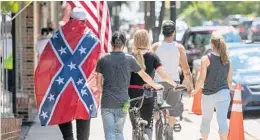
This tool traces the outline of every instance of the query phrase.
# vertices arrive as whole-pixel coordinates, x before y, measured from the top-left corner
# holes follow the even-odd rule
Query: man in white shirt
[[[189,91],[190,93],[193,88],[192,78],[189,66],[187,60],[185,49],[182,44],[178,44],[175,40],[174,42],[175,34],[175,23],[172,21],[166,21],[163,25],[163,30],[164,40],[153,44],[152,48],[153,50],[158,56],[161,60],[162,64],[164,67],[167,74],[171,76],[173,81],[180,83],[180,78],[179,67],[180,65],[184,74],[184,80],[183,84],[188,88],[188,93]],[[172,90],[170,90],[167,97],[167,103],[171,105],[174,108],[171,110],[169,110],[170,116],[168,120],[170,125],[173,127],[176,122],[176,121],[175,117],[179,117],[182,116],[183,108],[182,97],[181,93],[175,92]],[[157,77],[157,82],[159,82],[164,86],[166,91],[167,91],[172,88],[169,84],[165,83],[162,79],[158,78]]]

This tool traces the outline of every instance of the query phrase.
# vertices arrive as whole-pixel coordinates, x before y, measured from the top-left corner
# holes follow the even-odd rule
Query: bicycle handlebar
[[[143,93],[143,95],[129,100],[130,103],[136,101],[140,101],[139,105],[137,106],[139,107],[134,107],[128,111],[131,112],[140,110],[143,104],[144,99],[145,95]]]
[[[129,100],[129,102],[137,101],[140,100],[144,98],[144,96],[140,96]]]

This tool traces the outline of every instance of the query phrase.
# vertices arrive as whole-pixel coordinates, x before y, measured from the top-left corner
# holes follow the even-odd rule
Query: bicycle
[[[159,118],[156,122],[155,126],[156,132],[156,140],[173,140],[173,130],[176,131],[176,132],[181,131],[181,125],[179,124],[175,124],[173,129],[171,127],[168,122],[168,118],[167,120],[168,114],[168,109],[170,109],[175,110],[173,109],[177,106],[172,107],[171,105],[167,104],[165,99],[164,98],[164,92],[163,90],[159,90],[157,91],[156,92],[156,100],[157,104],[155,108],[155,111],[158,112],[159,116]],[[186,96],[188,93],[187,94],[187,89],[184,87],[180,87],[176,88],[172,88],[165,92],[167,93],[171,90],[173,90],[181,92],[181,94]],[[166,98],[167,100],[167,97]]]
[[[142,119],[140,114],[140,110],[142,107],[145,96],[145,94],[143,94],[143,95],[129,100],[130,103],[136,101],[140,101],[140,102],[137,107],[135,106],[130,109],[129,108],[129,113],[133,115],[135,128],[134,127],[132,134],[133,132],[133,138],[131,139],[136,140],[150,140],[149,136],[145,132],[145,127],[148,123],[147,121]]]

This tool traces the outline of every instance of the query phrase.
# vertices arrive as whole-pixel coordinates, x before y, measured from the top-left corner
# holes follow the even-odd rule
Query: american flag
[[[88,15],[87,22],[88,27],[94,32],[99,39],[101,48],[103,48],[104,51],[107,52],[111,51],[110,40],[112,34],[111,27],[109,11],[107,2],[105,1],[67,1],[67,2],[71,8],[69,9],[71,9],[77,6],[78,7],[83,7]],[[62,19],[68,20],[69,17],[66,17]],[[68,14],[65,16],[69,16]]]

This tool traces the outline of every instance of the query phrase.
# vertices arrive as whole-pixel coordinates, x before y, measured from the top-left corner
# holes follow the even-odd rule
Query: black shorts
[[[148,122],[148,126],[147,124],[146,128],[151,128],[152,130],[153,126],[154,109],[155,103],[155,98],[153,97],[149,98],[145,98],[143,104],[143,105],[140,111],[141,118],[147,121]],[[143,90],[141,89],[129,89],[129,93],[130,99],[135,98],[139,96],[142,96],[143,94]],[[129,113],[131,114],[129,114],[131,122],[133,128],[135,128],[136,125],[133,123],[135,123],[134,121],[133,114]],[[139,105],[136,103],[140,103],[138,101],[136,102],[132,102],[130,108],[135,107],[133,106]]]

